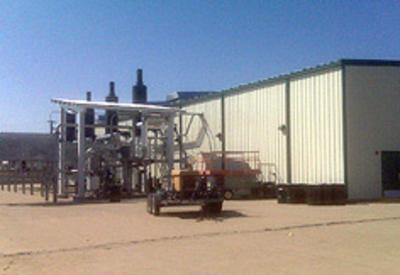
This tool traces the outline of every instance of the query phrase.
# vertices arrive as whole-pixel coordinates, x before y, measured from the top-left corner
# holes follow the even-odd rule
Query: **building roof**
[[[264,79],[257,81],[244,84],[234,87],[222,90],[218,92],[198,98],[190,98],[181,102],[184,105],[189,105],[195,103],[209,100],[221,97],[223,95],[228,95],[243,92],[247,90],[251,90],[255,88],[264,87],[271,84],[276,83],[287,81],[288,79],[293,78],[299,77],[310,74],[341,67],[344,66],[393,66],[400,67],[400,60],[389,60],[367,59],[339,59],[339,60],[311,67],[304,68],[304,69]]]
[[[167,95],[167,101],[171,101],[184,100],[193,99],[201,97],[218,93],[219,92],[213,91],[177,91]]]
[[[0,133],[0,161],[11,160],[9,161],[18,160],[31,160],[54,161],[57,159],[57,140],[55,136],[49,134],[37,133],[11,133]]]

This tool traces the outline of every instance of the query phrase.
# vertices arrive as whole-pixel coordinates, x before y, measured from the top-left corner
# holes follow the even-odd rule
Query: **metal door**
[[[400,152],[394,151],[383,151],[381,155],[382,165],[382,187],[384,192],[388,190],[400,190]]]

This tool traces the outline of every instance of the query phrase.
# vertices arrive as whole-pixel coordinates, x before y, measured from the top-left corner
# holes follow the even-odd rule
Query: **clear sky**
[[[108,90],[108,81],[115,81],[117,94],[121,101],[129,102],[137,68],[143,68],[145,81],[151,100],[162,100],[170,92],[181,90],[219,90],[342,58],[400,59],[400,1],[352,1],[348,0],[340,1],[272,1],[232,1],[141,1],[37,0],[0,0],[0,131],[49,131],[47,122],[50,112],[57,107],[50,103],[52,97],[84,98],[87,90],[92,91],[94,100],[103,100]]]

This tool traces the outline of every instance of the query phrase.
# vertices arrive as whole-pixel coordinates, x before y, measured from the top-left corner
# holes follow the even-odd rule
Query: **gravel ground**
[[[64,200],[58,205],[45,204],[40,197],[0,191],[0,274],[271,274],[400,274],[398,265],[400,254],[400,203],[362,203],[343,206],[278,205],[274,200],[236,201],[225,202],[223,214],[215,217],[204,217],[197,207],[165,208],[159,217],[149,216],[145,210],[145,201],[141,199],[112,203],[73,204]]]

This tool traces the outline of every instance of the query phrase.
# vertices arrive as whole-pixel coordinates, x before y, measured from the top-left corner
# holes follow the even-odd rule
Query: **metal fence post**
[[[54,176],[52,180],[53,190],[53,203],[57,203],[58,199],[58,182],[55,178]]]
[[[40,183],[40,196],[43,197],[44,195],[44,186],[43,179]]]
[[[23,179],[22,182],[22,193],[25,194],[26,190],[25,179]]]
[[[16,182],[18,181],[14,182],[14,192],[17,192],[18,186],[18,182]]]
[[[49,183],[47,179],[45,182],[45,200],[48,201],[49,199]]]
[[[34,184],[32,181],[30,184],[30,194],[33,195],[34,195]]]

